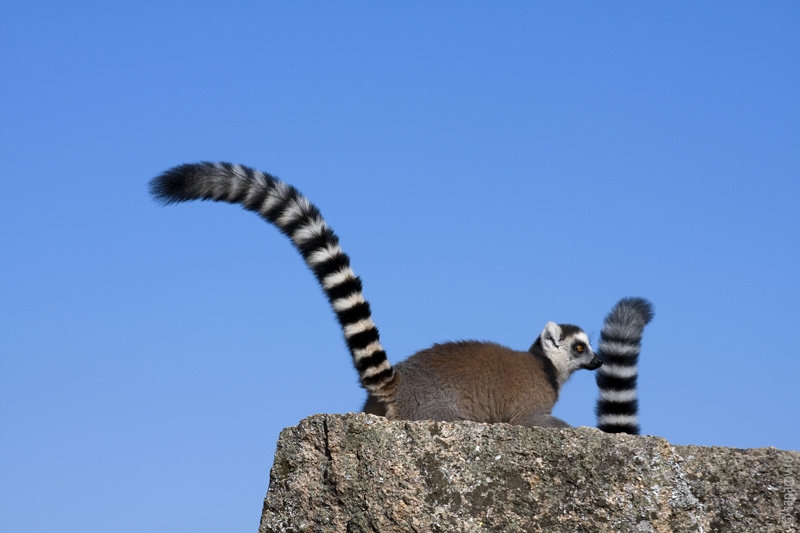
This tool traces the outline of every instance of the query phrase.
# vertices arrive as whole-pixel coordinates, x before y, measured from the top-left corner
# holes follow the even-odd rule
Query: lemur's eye
[[[584,344],[580,343],[576,345],[576,348],[575,348],[578,353],[582,353],[584,352],[586,348]]]

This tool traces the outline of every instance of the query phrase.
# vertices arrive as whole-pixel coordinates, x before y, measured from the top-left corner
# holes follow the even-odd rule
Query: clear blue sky
[[[636,294],[653,300],[657,316],[645,333],[640,377],[642,430],[680,444],[800,449],[798,326],[800,319],[800,6],[797,2],[481,2],[282,2],[5,2],[0,3],[0,240],[0,531],[10,532],[256,531],[278,432],[311,414],[358,411],[364,398],[330,309],[312,277],[285,238],[248,212],[221,204],[156,205],[147,195],[147,180],[175,164],[204,160],[236,161],[279,175],[318,204],[360,273],[391,361],[396,361],[437,341],[478,338],[526,349],[548,320],[577,323],[598,338],[603,318],[619,298]],[[596,387],[591,372],[581,372],[566,387],[555,413],[575,425],[592,425]]]

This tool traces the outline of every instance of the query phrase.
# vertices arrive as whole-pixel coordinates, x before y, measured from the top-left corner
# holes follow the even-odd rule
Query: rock
[[[475,532],[604,531],[643,532],[792,532],[800,521],[796,497],[800,467],[800,453],[767,448],[746,450],[717,447],[674,446],[659,437],[606,434],[592,428],[553,429],[529,428],[500,424],[388,421],[368,414],[315,415],[280,433],[259,532]]]

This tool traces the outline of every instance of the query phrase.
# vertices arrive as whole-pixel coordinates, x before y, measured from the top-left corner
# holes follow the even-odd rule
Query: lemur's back
[[[504,422],[521,424],[534,414],[549,414],[558,396],[558,391],[551,386],[542,361],[529,352],[517,351],[494,343],[471,341],[438,344],[394,365],[400,377],[395,397],[395,409],[400,419],[430,419],[446,421],[469,420],[490,423]],[[405,386],[407,382],[413,382],[413,386]]]

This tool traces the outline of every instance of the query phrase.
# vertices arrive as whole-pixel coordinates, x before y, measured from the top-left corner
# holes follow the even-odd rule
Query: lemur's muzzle
[[[584,368],[590,370],[594,370],[602,366],[602,361],[596,356],[594,356],[593,359],[584,365]]]

